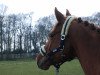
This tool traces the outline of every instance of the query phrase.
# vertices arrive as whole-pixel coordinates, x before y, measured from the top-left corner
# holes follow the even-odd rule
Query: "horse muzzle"
[[[37,59],[37,64],[40,69],[44,70],[48,70],[50,66],[50,63],[48,59],[49,58],[43,57],[42,58],[38,60]],[[39,55],[37,58],[38,59]]]
[[[47,70],[49,69],[50,65],[49,59],[46,55],[46,51],[44,47],[46,46],[44,45],[40,47],[42,48],[38,51],[40,51],[40,53],[37,57],[37,64],[40,69]]]

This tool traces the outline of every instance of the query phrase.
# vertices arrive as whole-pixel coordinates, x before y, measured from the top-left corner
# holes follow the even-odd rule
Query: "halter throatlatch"
[[[60,66],[63,62],[59,63],[55,63],[52,59],[52,56],[56,54],[56,53],[64,50],[64,44],[66,35],[67,36],[69,28],[71,24],[71,22],[76,18],[72,16],[68,16],[65,21],[62,28],[61,35],[61,39],[59,47],[54,49],[48,53],[46,53],[46,49],[45,51],[44,46],[42,46],[40,51],[41,55],[46,56],[48,56],[50,61],[50,58],[56,70],[56,75],[58,75]],[[65,58],[64,56],[63,58],[63,54],[62,55],[63,59],[64,58]]]

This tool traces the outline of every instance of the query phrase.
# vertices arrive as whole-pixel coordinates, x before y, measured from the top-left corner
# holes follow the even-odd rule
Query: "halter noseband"
[[[48,53],[46,53],[46,51],[43,45],[42,48],[41,46],[40,52],[42,56],[44,56],[48,57],[48,60],[51,60],[53,64],[56,68],[57,69],[59,69],[60,65],[64,62],[58,63],[53,62],[52,56],[56,54],[56,53],[61,51],[62,52],[64,48],[65,37],[68,35],[68,31],[72,21],[76,18],[72,16],[68,16],[65,21],[62,28],[61,35],[61,39],[59,47],[54,49]],[[65,59],[67,57],[63,56],[65,57],[61,56]]]

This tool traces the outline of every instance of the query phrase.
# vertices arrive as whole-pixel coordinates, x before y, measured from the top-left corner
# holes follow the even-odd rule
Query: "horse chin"
[[[47,59],[41,59],[41,60],[37,62],[38,67],[43,70],[48,70],[50,68],[50,64],[51,65],[49,61],[44,61]]]
[[[39,65],[38,66],[39,68],[43,70],[48,70],[50,66],[45,66],[41,65],[43,66]]]

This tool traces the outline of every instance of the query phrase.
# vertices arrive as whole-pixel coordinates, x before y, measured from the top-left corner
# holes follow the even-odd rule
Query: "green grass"
[[[30,60],[24,61],[26,60],[22,61],[21,60],[19,61],[0,61],[0,75],[55,75],[55,71],[53,66],[51,66],[49,70],[45,71],[38,68],[36,62],[31,60],[29,61]],[[84,75],[83,71],[78,61],[79,60],[73,60],[73,61],[65,63],[61,66],[60,70],[60,74],[58,75]]]

